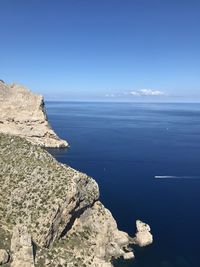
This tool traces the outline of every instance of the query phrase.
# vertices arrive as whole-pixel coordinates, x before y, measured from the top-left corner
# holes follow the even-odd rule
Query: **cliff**
[[[118,230],[117,225],[111,214],[99,201],[99,191],[98,186],[94,180],[90,177],[56,161],[49,153],[42,148],[31,143],[20,137],[5,135],[0,133],[0,234],[1,238],[0,249],[5,249],[9,251],[11,267],[54,266],[77,266],[82,267],[87,266],[98,267],[111,266],[111,258],[133,256],[127,249],[129,242],[129,236],[125,233]]]
[[[12,135],[24,137],[29,141],[35,144],[46,147],[67,147],[68,145],[66,141],[60,139],[51,128],[48,122],[46,114],[45,109],[44,101],[42,96],[34,94],[24,87],[15,84],[11,85],[6,85],[4,82],[0,81],[0,133],[12,134]]]
[[[142,246],[151,244],[153,240],[149,226],[139,221],[136,222],[137,229],[136,238],[130,238],[127,233],[119,231],[116,223],[112,215],[99,200],[99,189],[97,184],[91,177],[55,160],[43,147],[56,147],[67,146],[67,142],[59,139],[50,127],[48,123],[44,107],[43,98],[32,93],[25,88],[17,85],[9,86],[0,81],[0,265],[15,267],[92,267],[112,267],[112,259],[122,257],[127,260],[135,257],[129,246],[130,243]]]

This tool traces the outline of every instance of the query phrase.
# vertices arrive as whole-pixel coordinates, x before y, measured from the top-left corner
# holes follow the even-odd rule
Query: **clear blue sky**
[[[16,82],[23,84],[35,91],[43,94],[49,99],[101,99],[106,98],[121,99],[125,98],[136,99],[150,98],[171,99],[200,99],[200,0],[194,0],[50,0],[0,0],[0,31],[1,35],[0,46],[0,78],[9,83]],[[164,92],[165,96],[145,96],[140,89],[150,89],[147,94],[155,91]]]

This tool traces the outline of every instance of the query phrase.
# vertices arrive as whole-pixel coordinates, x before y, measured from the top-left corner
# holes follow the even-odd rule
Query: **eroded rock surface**
[[[98,186],[94,180],[85,174],[81,173],[66,165],[58,163],[49,153],[39,146],[34,145],[22,138],[0,134],[0,222],[11,234],[5,234],[9,237],[14,230],[11,245],[12,267],[14,267],[27,261],[30,267],[33,265],[32,259],[32,255],[30,243],[31,239],[37,248],[35,258],[35,266],[39,267],[47,265],[51,267],[62,266],[67,266],[96,267],[112,266],[111,259],[118,257],[134,257],[133,253],[128,255],[126,249],[129,243],[129,238],[127,234],[118,230],[117,225],[110,212],[98,201],[99,197],[99,191]],[[15,225],[24,226],[21,228],[15,228]]]
[[[60,139],[50,127],[46,115],[43,97],[35,94],[30,91],[24,87],[16,84],[11,85],[7,85],[0,80],[0,133],[4,133],[24,137],[29,141],[35,144],[46,147],[67,147],[68,143],[65,141]]]
[[[49,126],[45,112],[43,98],[30,92],[26,88],[16,85],[8,86],[0,80],[0,236],[3,240],[0,244],[0,264],[10,260],[7,266],[16,267],[41,267],[45,266],[54,267],[112,267],[112,259],[122,257],[129,260],[134,258],[134,254],[128,246],[131,240],[127,233],[118,230],[116,222],[111,214],[102,204],[99,200],[99,189],[97,183],[90,177],[68,166],[58,162],[45,150],[41,147],[60,147],[68,145],[66,141],[60,140]],[[133,242],[142,246],[151,242],[150,226],[137,221],[137,232]]]
[[[28,232],[27,227],[23,226],[15,226],[13,230],[13,233],[11,241],[11,248],[12,258],[11,267],[35,267],[34,262],[33,249],[31,236]]]
[[[4,249],[0,249],[0,265],[6,264],[9,260],[9,256],[8,252]]]
[[[136,223],[136,228],[137,230],[136,235],[134,239],[134,243],[139,246],[142,247],[149,245],[153,243],[153,237],[151,233],[150,232],[151,230],[149,225],[139,220],[137,220]]]
[[[127,233],[118,230],[116,222],[113,217],[109,210],[104,207],[101,202],[97,201],[91,208],[86,210],[80,217],[75,220],[73,226],[70,230],[67,235],[62,238],[62,243],[66,250],[69,251],[73,250],[78,257],[82,259],[81,266],[90,266],[90,261],[92,264],[92,266],[104,266],[106,260],[107,264],[106,266],[112,266],[110,262],[112,258],[117,258],[122,257],[126,259],[128,258],[133,260],[134,256],[133,252],[126,252],[129,245],[129,237]],[[65,251],[61,257],[64,258],[65,256]]]
[[[46,151],[41,148],[30,143],[19,137],[13,137],[0,135],[0,198],[1,196],[0,204],[2,220],[13,223],[22,223],[28,227],[36,243],[41,246],[48,247],[64,230],[67,224],[74,220],[73,215],[92,205],[99,198],[99,191],[98,186],[94,180],[86,175],[75,170],[65,165],[59,163]]]

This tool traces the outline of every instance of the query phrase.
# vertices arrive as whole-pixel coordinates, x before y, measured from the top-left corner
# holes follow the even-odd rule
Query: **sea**
[[[128,261],[118,260],[114,262],[114,267],[200,267],[200,103],[173,103],[95,102],[47,102],[46,106],[48,118],[53,128],[61,138],[66,139],[70,145],[70,149],[51,149],[50,151],[57,160],[89,175],[98,182],[100,189],[100,200],[112,213],[118,225],[119,229],[128,232],[131,237],[135,235],[135,221],[139,219],[149,224],[151,228],[154,240],[153,244],[144,248],[133,247],[136,259]]]

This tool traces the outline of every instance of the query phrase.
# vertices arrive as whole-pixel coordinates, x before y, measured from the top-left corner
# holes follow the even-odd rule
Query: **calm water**
[[[115,266],[138,267],[200,267],[199,257],[200,245],[200,213],[199,209],[200,199],[200,104],[156,104],[122,103],[91,103],[67,102],[63,103],[49,102],[47,106],[47,112],[52,126],[61,137],[68,140],[71,146],[69,150],[52,150],[53,155],[60,161],[86,173],[94,177],[100,186],[101,194],[101,200],[111,211],[118,223],[120,229],[126,231],[133,236],[135,231],[135,220],[139,218],[151,225],[154,241],[152,246],[142,249],[136,249],[136,261],[118,262]],[[189,179],[165,179],[159,180],[154,178],[155,175],[189,176]],[[199,177],[199,179],[192,179],[192,176]]]

